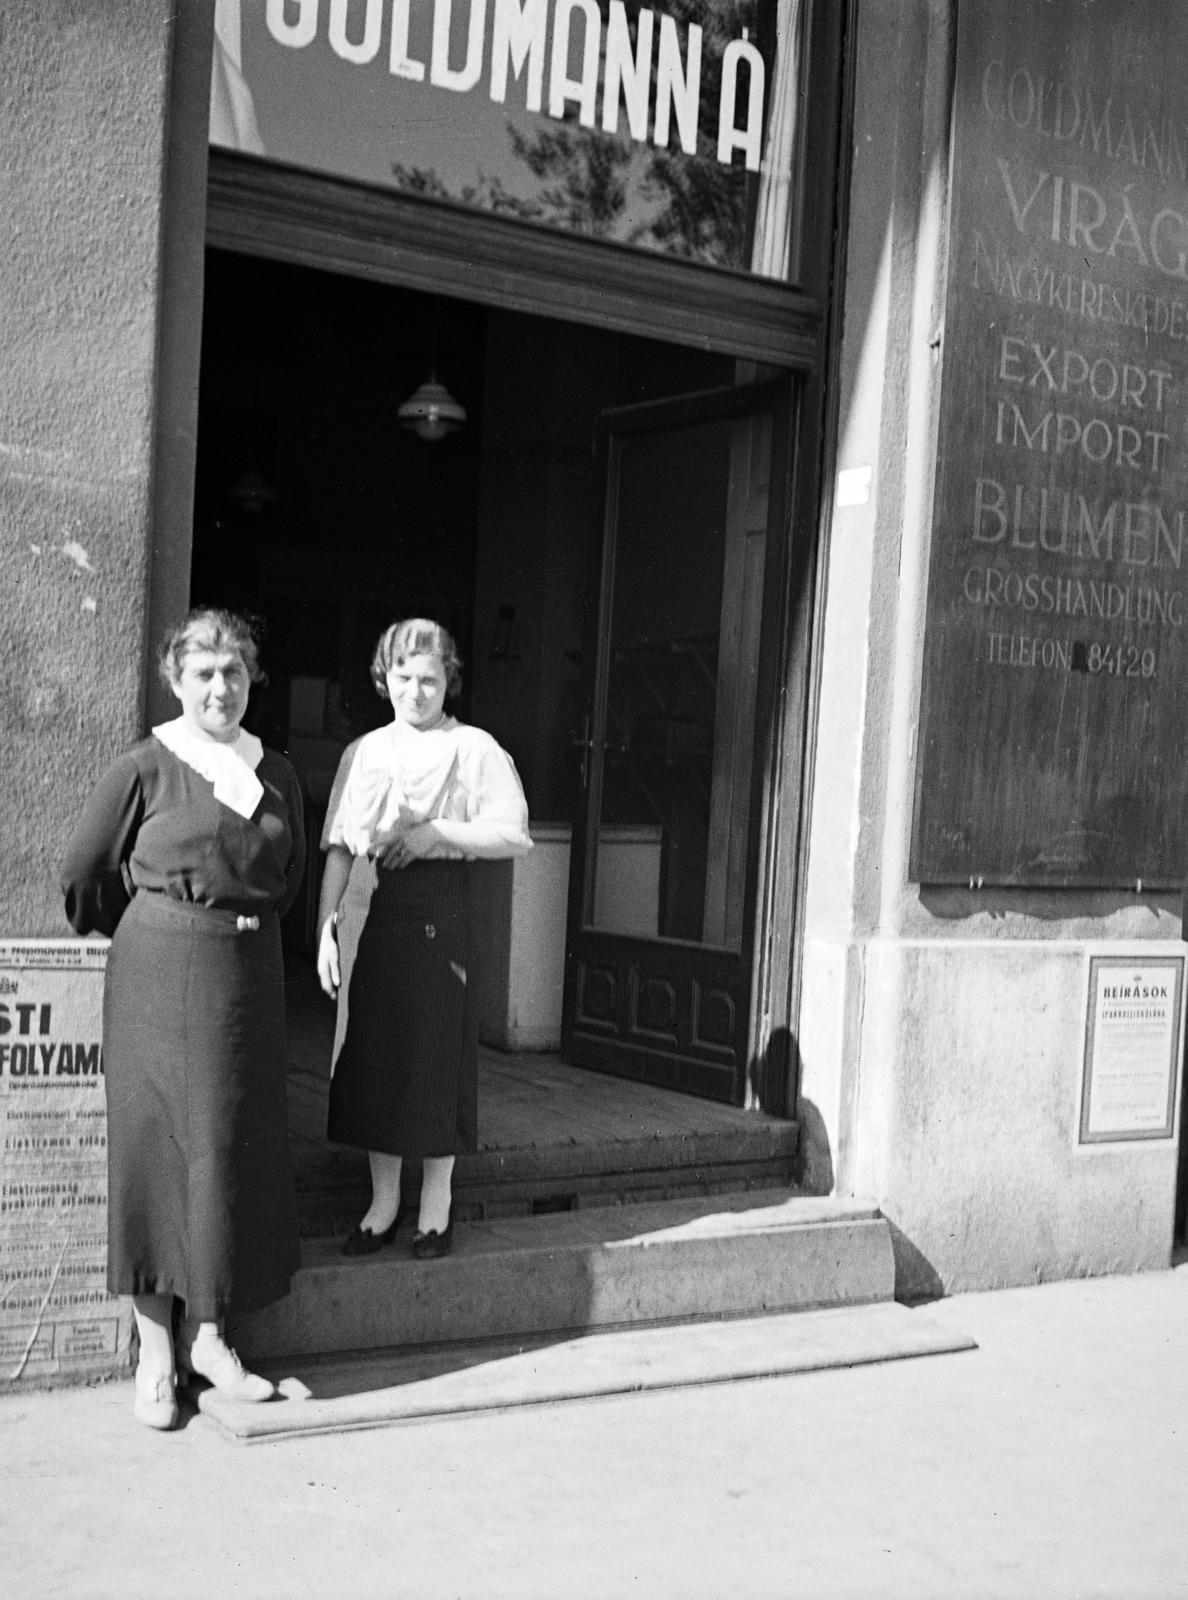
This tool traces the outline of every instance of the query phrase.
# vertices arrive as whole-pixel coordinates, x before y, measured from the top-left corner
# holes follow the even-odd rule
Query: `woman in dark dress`
[[[104,1001],[104,1059],[108,1113],[108,1288],[132,1296],[140,1346],[135,1414],[151,1427],[175,1425],[177,1365],[238,1400],[268,1400],[274,1385],[244,1369],[222,1335],[225,1315],[265,1305],[286,1294],[300,1255],[286,1116],[283,970],[278,920],[300,887],[305,851],[300,788],[292,767],[240,727],[252,682],[260,679],[255,640],[245,620],[220,610],[193,611],[165,640],[160,669],[180,703],[182,713],[114,762],[91,792],[61,871],[67,915],[77,932],[111,935]],[[175,1366],[174,1321],[182,1332]]]
[[[380,637],[371,668],[377,692],[392,704],[393,722],[355,742],[344,754],[331,798],[323,841],[327,854],[320,902],[318,972],[325,993],[339,998],[339,1023],[330,1093],[329,1138],[369,1152],[373,1194],[371,1205],[344,1245],[346,1255],[369,1254],[393,1238],[399,1219],[403,1157],[423,1157],[423,1181],[413,1251],[420,1258],[440,1257],[452,1247],[451,1192],[455,1155],[477,1149],[477,1050],[476,987],[472,962],[469,859],[513,857],[531,850],[526,801],[512,760],[491,736],[446,714],[445,701],[460,688],[460,662],[451,634],[431,620],[414,618],[395,624]]]

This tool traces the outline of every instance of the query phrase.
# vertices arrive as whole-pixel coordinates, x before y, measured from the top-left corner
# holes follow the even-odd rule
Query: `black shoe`
[[[422,1260],[437,1259],[448,1255],[452,1249],[453,1219],[452,1213],[444,1231],[430,1230],[426,1232],[418,1231],[414,1233],[412,1244],[413,1253],[415,1257]]]
[[[341,1253],[345,1256],[361,1256],[378,1252],[385,1245],[391,1243],[403,1218],[404,1205],[400,1205],[393,1221],[387,1229],[377,1234],[358,1225],[353,1229],[344,1242]]]

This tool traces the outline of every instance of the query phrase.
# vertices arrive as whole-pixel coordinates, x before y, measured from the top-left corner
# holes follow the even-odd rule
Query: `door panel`
[[[770,493],[772,418],[769,412],[737,421],[732,432],[715,716],[716,737],[712,776],[704,931],[704,941],[741,949],[756,696]]]
[[[742,1102],[754,941],[757,782],[766,764],[755,759],[759,681],[773,650],[764,635],[765,596],[783,545],[786,466],[773,481],[772,464],[789,460],[791,406],[784,382],[731,389],[604,415],[599,440],[605,475],[603,536],[592,583],[597,593],[583,659],[589,664],[584,780],[574,832],[563,1049],[571,1061],[720,1099]]]

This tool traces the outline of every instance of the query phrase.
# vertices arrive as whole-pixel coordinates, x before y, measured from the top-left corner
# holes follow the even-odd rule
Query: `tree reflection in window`
[[[780,38],[799,29],[800,0],[665,0],[664,12],[675,20],[684,49],[692,23],[702,29],[700,111],[693,154],[682,148],[674,125],[665,149],[631,140],[621,108],[616,132],[580,125],[576,103],[568,102],[563,120],[549,120],[518,109],[505,122],[509,151],[525,181],[521,186],[480,168],[476,181],[450,186],[435,167],[393,162],[392,177],[404,191],[464,204],[541,225],[728,268],[779,275],[787,260],[786,242],[778,240],[775,252],[756,243],[756,223],[773,183],[787,187],[791,168],[790,150],[769,148],[776,123],[781,146],[792,140],[796,117],[770,115],[773,98],[795,97],[798,51]],[[731,42],[746,38],[759,50],[765,64],[763,170],[748,171],[738,150],[729,162],[718,160],[718,126],[724,55]],[[641,0],[624,0],[633,50],[638,40]],[[656,107],[658,50],[651,55],[651,108]],[[749,72],[742,68],[738,103],[745,105]],[[604,23],[604,50],[611,0],[598,0]],[[786,233],[787,205],[778,211]]]

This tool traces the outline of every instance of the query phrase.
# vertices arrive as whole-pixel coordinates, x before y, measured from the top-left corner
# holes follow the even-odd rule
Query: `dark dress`
[[[474,1153],[478,1147],[476,982],[471,949],[470,868],[464,861],[419,861],[400,871],[381,870],[369,859],[356,859],[340,915],[339,939],[343,971],[338,1033],[329,1100],[328,1138],[351,1146],[412,1157]]]
[[[184,1300],[188,1314],[204,1321],[267,1304],[285,1295],[299,1260],[299,1239],[287,1130],[283,975],[279,919],[299,888],[305,854],[300,786],[288,761],[266,749],[256,772],[265,793],[250,820],[214,799],[212,785],[154,738],[148,738],[108,768],[87,802],[62,866],[67,916],[78,933],[112,934],[104,997],[104,1062],[108,1111],[108,1288],[113,1293],[169,1293]]]

